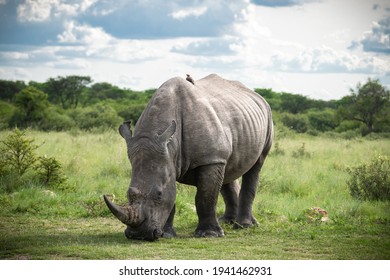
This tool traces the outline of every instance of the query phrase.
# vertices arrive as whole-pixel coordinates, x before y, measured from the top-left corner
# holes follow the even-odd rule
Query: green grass
[[[197,221],[194,203],[195,188],[178,184],[175,224],[178,239],[162,239],[152,243],[125,239],[123,232],[125,227],[112,216],[102,200],[102,194],[114,194],[116,203],[124,202],[131,171],[126,155],[126,147],[122,138],[114,131],[95,134],[81,132],[63,133],[29,131],[27,135],[36,139],[36,144],[44,143],[38,150],[39,155],[53,156],[62,163],[69,184],[66,190],[47,189],[35,183],[27,176],[13,192],[0,191],[0,259],[390,259],[390,202],[357,201],[350,196],[346,182],[349,177],[344,168],[354,166],[379,154],[390,155],[390,141],[385,139],[368,140],[364,139],[345,140],[336,138],[301,136],[294,135],[277,140],[278,149],[273,149],[264,166],[254,206],[254,213],[259,222],[259,227],[243,230],[232,230],[230,225],[224,225],[225,238],[198,239],[192,237]],[[330,222],[311,222],[304,213],[313,206],[328,210]],[[224,209],[223,202],[219,198],[218,213],[222,214]],[[11,178],[1,178],[0,186],[10,183]],[[0,132],[0,139],[4,138],[8,132]]]
[[[174,239],[162,239],[157,242],[128,241],[123,234],[123,227],[111,218],[39,218],[28,216],[21,216],[17,218],[2,217],[0,221],[2,226],[1,233],[1,257],[9,259],[388,259],[390,243],[388,225],[378,225],[365,228],[351,225],[327,225],[293,224],[286,222],[263,223],[260,227],[247,230],[233,230],[225,226],[226,237],[221,238],[201,239],[192,237],[194,223],[179,228],[179,237]]]

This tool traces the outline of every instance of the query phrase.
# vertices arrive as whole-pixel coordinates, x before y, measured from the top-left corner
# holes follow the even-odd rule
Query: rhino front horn
[[[127,225],[133,224],[137,223],[137,221],[134,209],[130,206],[123,207],[115,205],[114,203],[110,201],[108,197],[105,195],[103,195],[104,200],[107,206],[116,218],[117,218],[123,223]]]

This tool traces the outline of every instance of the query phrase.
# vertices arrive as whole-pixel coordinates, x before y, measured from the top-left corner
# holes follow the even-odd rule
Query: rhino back
[[[197,81],[194,86],[181,78],[174,78],[167,81],[157,90],[135,126],[134,138],[148,137],[152,140],[154,135],[162,133],[174,119],[178,125],[170,149],[176,159],[176,172],[179,180],[191,184],[192,171],[199,166],[220,163],[226,165],[225,172],[225,183],[230,182],[239,177],[249,170],[259,158],[270,136],[272,123],[270,109],[264,99],[238,82],[227,81],[214,74]]]

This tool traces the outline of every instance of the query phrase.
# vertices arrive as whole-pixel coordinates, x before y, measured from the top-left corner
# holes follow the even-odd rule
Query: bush
[[[55,158],[51,157],[44,156],[39,158],[39,162],[37,170],[38,176],[39,181],[46,186],[47,186],[54,189],[61,189],[61,185],[65,184],[66,178],[62,171],[62,167],[61,165]]]
[[[347,168],[347,172],[352,176],[347,183],[351,194],[354,198],[364,200],[390,200],[390,159],[386,156],[379,156],[368,163],[364,163],[356,167],[351,168]]]
[[[0,147],[0,190],[7,192],[12,192],[24,187],[27,188],[38,185],[43,185],[60,190],[64,190],[68,187],[65,184],[66,178],[63,174],[61,165],[55,158],[49,157],[38,157],[35,152],[38,146],[34,144],[34,139],[26,138],[26,131],[22,131],[15,129],[11,134],[7,136],[5,140],[0,141],[1,146]]]
[[[2,101],[0,101],[0,130],[8,128],[9,124],[10,121],[15,111],[15,106],[12,105],[12,104]]]
[[[37,159],[35,154],[35,150],[39,147],[37,145],[33,144],[34,140],[30,139],[25,136],[25,131],[21,131],[16,128],[6,139],[0,142],[2,145],[0,148],[1,157],[0,159],[0,163],[2,167],[2,172],[14,172],[21,176],[29,169],[33,166]]]
[[[361,125],[359,122],[351,120],[344,120],[336,127],[335,131],[340,133],[343,132],[354,130],[359,130],[361,129]]]
[[[308,113],[308,116],[309,122],[312,128],[318,131],[324,132],[334,130],[337,126],[337,122],[335,116],[335,112],[330,109],[326,109],[328,110],[318,111],[312,111]]]
[[[42,122],[40,125],[41,130],[49,131],[53,130],[58,131],[62,131],[69,130],[75,127],[76,126],[75,121],[61,110],[52,106],[48,109],[48,113],[46,117]]]
[[[47,94],[35,88],[30,86],[22,90],[15,95],[15,104],[18,109],[12,118],[12,122],[20,127],[25,127],[36,126],[40,124],[42,120],[46,118],[47,114],[46,110],[47,110],[49,104],[47,100]]]
[[[116,112],[111,106],[103,104],[97,104],[93,106],[75,110],[72,115],[75,121],[78,125],[80,129],[88,130],[94,128],[98,127],[103,128],[116,128],[119,124],[123,122],[123,119],[118,116]]]
[[[127,120],[131,120],[134,125],[138,120],[144,110],[147,105],[146,103],[144,104],[131,104],[127,106],[126,107],[126,108],[118,112],[118,115],[124,119]]]
[[[282,115],[282,123],[287,127],[299,133],[305,133],[308,129],[308,124],[307,119],[303,116],[286,113]]]

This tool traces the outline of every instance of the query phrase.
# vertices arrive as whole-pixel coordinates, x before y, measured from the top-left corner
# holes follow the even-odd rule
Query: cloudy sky
[[[169,77],[191,75],[197,80],[211,73],[216,73],[228,79],[239,80],[249,87],[271,88],[276,91],[285,91],[322,99],[336,99],[349,94],[349,88],[355,88],[358,82],[365,82],[368,77],[377,78],[386,86],[390,87],[390,0],[175,0],[170,1],[156,0],[0,0],[0,79],[44,81],[50,77],[73,75],[89,75],[96,82],[109,82],[118,86],[140,90],[159,87]]]

